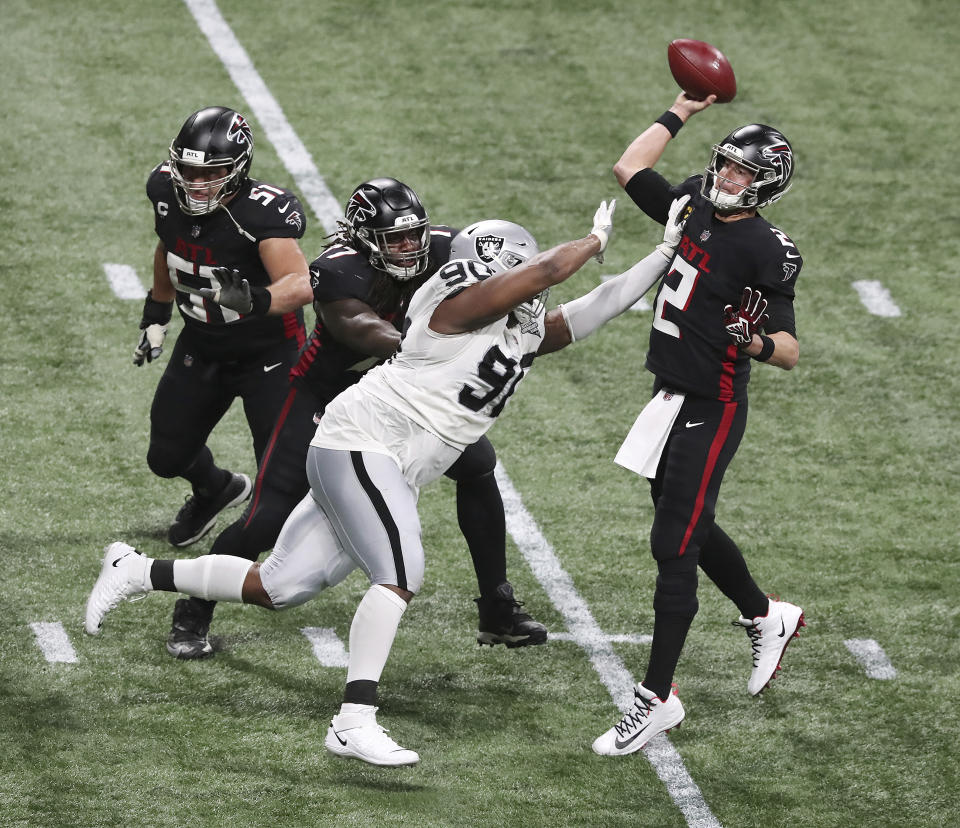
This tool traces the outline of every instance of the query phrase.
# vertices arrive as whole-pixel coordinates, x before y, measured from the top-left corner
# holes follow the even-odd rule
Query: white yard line
[[[897,676],[897,672],[878,643],[872,639],[847,639],[843,643],[864,668],[868,678],[883,680],[893,679]]]
[[[144,299],[147,294],[134,268],[128,265],[111,263],[104,263],[102,267],[113,292],[118,298],[128,300]]]
[[[75,651],[61,622],[34,622],[29,624],[35,635],[37,643],[47,661],[51,663],[74,663],[78,660]]]
[[[652,636],[641,634],[608,634],[603,637],[610,643],[619,643],[648,644],[652,643]],[[549,637],[550,642],[559,641],[568,641],[577,643],[577,638],[571,633],[556,633],[550,632]]]
[[[343,643],[333,628],[305,627],[300,630],[311,643],[314,656],[324,667],[348,667],[348,653]]]
[[[305,148],[287,121],[281,109],[212,0],[184,0],[205,35],[256,116],[299,189],[330,233],[341,211]],[[598,626],[531,516],[527,512],[502,466],[498,464],[497,475],[507,511],[508,528],[537,577],[564,618],[574,639],[585,651],[616,704],[623,710],[632,702],[634,680],[613,650],[609,639]],[[643,751],[691,827],[712,828],[719,825],[683,764],[682,759],[666,737],[660,734]],[[585,742],[592,741],[592,733],[584,732]]]
[[[284,165],[296,181],[299,194],[304,197],[328,233],[336,231],[336,220],[341,214],[341,207],[332,195],[309,153],[291,126],[278,103],[260,76],[248,55],[223,17],[215,2],[211,0],[184,0],[198,25],[261,125]]]
[[[900,317],[902,312],[892,298],[887,288],[880,281],[867,280],[853,281],[852,285],[863,304],[871,314],[883,317]]]
[[[604,634],[534,520],[527,510],[502,465],[498,462],[495,474],[503,497],[508,530],[550,599],[563,616],[572,638],[588,655],[602,682],[619,708],[624,711],[633,701],[634,679],[612,648],[611,637]],[[679,754],[665,735],[661,734],[649,742],[642,752],[650,762],[689,825],[704,828],[720,825],[710,810],[697,786],[688,773]],[[584,741],[589,742],[613,721],[597,724],[595,734],[589,730],[589,723],[584,722]],[[613,762],[630,760],[611,758]]]

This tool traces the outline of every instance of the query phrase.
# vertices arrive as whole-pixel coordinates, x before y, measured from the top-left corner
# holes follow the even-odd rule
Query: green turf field
[[[175,663],[163,649],[173,598],[161,593],[112,613],[98,640],[81,635],[83,609],[105,543],[122,538],[152,556],[170,556],[164,533],[187,488],[152,476],[145,464],[150,400],[163,365],[131,365],[142,302],[114,296],[102,265],[131,265],[146,285],[155,241],[144,181],[189,113],[210,103],[236,107],[250,118],[257,140],[254,177],[298,189],[254,106],[243,96],[185,2],[5,0],[0,46],[3,56],[0,216],[0,555],[0,826],[426,825],[461,826],[937,826],[957,823],[960,678],[958,521],[960,209],[952,196],[959,119],[952,103],[960,78],[954,43],[960,8],[944,1],[804,3],[529,0],[295,3],[290,0],[222,0],[221,13],[338,203],[364,178],[392,174],[417,189],[435,221],[459,226],[493,215],[521,222],[546,246],[586,234],[598,201],[619,194],[610,169],[626,145],[670,104],[676,92],[666,64],[666,44],[676,36],[710,40],[725,51],[738,75],[739,97],[692,120],[657,167],[675,181],[704,166],[711,143],[744,122],[772,122],[788,135],[798,156],[794,189],[766,215],[793,236],[805,257],[796,305],[802,361],[792,373],[755,367],[748,433],[726,478],[717,519],[742,544],[760,586],[804,606],[809,627],[786,654],[784,673],[759,701],[746,695],[751,653],[732,607],[708,581],[676,676],[688,718],[668,739],[692,786],[672,785],[643,754],[611,760],[592,755],[589,743],[616,720],[614,699],[584,649],[570,639],[527,650],[476,649],[475,581],[454,516],[452,486],[445,479],[421,493],[428,579],[404,620],[381,684],[381,721],[423,760],[415,769],[383,770],[329,758],[321,744],[346,673],[315,658],[302,627],[331,628],[343,642],[365,583],[358,574],[305,607],[279,613],[222,605],[213,623],[219,655],[202,663]],[[643,362],[651,313],[631,311],[584,343],[540,362],[490,435],[527,511],[604,635],[639,636],[651,633],[654,567],[646,545],[652,511],[644,482],[611,462],[650,389]],[[589,265],[550,297],[555,304],[626,268],[659,240],[658,229],[624,198],[605,265]],[[511,579],[528,609],[558,634],[571,629],[520,545],[510,544]],[[240,411],[233,410],[210,442],[220,463],[252,474],[252,451]],[[76,660],[48,662],[31,623],[62,624]],[[897,674],[873,679],[844,643],[876,640]],[[859,281],[881,282],[900,315],[871,314],[853,287]],[[642,676],[648,645],[626,641],[609,645],[629,672]],[[303,249],[313,259],[325,232],[313,213]],[[209,550],[211,536],[180,556]]]

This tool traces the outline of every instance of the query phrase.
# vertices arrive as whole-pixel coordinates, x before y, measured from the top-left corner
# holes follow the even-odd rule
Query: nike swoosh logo
[[[649,724],[645,726],[627,740],[621,741],[619,738],[615,739],[615,747],[619,750],[628,746],[638,738],[650,725]]]
[[[290,202],[288,202],[281,208],[278,207],[278,211],[280,214],[284,214],[290,205]]]
[[[267,366],[263,366],[264,373],[269,372],[282,365],[282,361],[281,363],[277,363],[272,365]]]
[[[117,567],[120,562],[121,561],[130,555],[131,553],[129,553],[129,552],[112,562],[112,567]]]
[[[341,744],[341,745],[345,746],[347,745],[347,741],[342,739],[339,734],[335,729],[331,727],[337,739]]]
[[[798,253],[792,253],[789,251],[786,252],[786,257],[789,258],[800,258],[800,254]]]
[[[686,428],[691,428],[699,426],[704,424],[704,421],[696,422],[692,422],[688,421],[685,425]]]
[[[785,635],[785,626],[782,618],[781,621],[781,631],[778,635],[778,637],[784,637]]]

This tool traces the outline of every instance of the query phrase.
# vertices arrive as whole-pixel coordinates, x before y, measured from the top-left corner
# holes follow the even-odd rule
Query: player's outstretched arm
[[[622,313],[634,304],[662,277],[673,258],[674,251],[680,240],[689,211],[687,207],[690,197],[686,195],[671,204],[662,242],[646,257],[624,272],[598,286],[588,293],[549,312],[547,316],[547,331],[538,353],[548,353],[585,338],[611,319]]]
[[[614,174],[621,186],[625,186],[636,173],[642,169],[653,168],[662,155],[670,139],[676,134],[676,130],[694,114],[710,106],[717,99],[714,94],[701,101],[689,98],[682,91],[668,111],[679,119],[679,125],[674,121],[675,128],[671,129],[662,121],[670,119],[667,113],[643,132],[629,145],[613,168]]]
[[[547,289],[566,280],[578,270],[593,256],[602,255],[612,233],[612,217],[616,201],[611,201],[609,205],[603,201],[595,214],[593,227],[586,237],[564,243],[534,256],[520,265],[471,285],[455,296],[440,303],[431,317],[430,328],[437,333],[452,334],[475,330],[504,317],[519,305]]]

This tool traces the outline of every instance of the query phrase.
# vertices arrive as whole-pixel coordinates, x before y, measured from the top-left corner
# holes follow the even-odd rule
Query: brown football
[[[707,42],[684,38],[672,40],[668,47],[668,63],[674,79],[689,97],[701,100],[712,94],[716,94],[718,104],[732,101],[736,94],[736,80],[730,63],[721,51]]]

